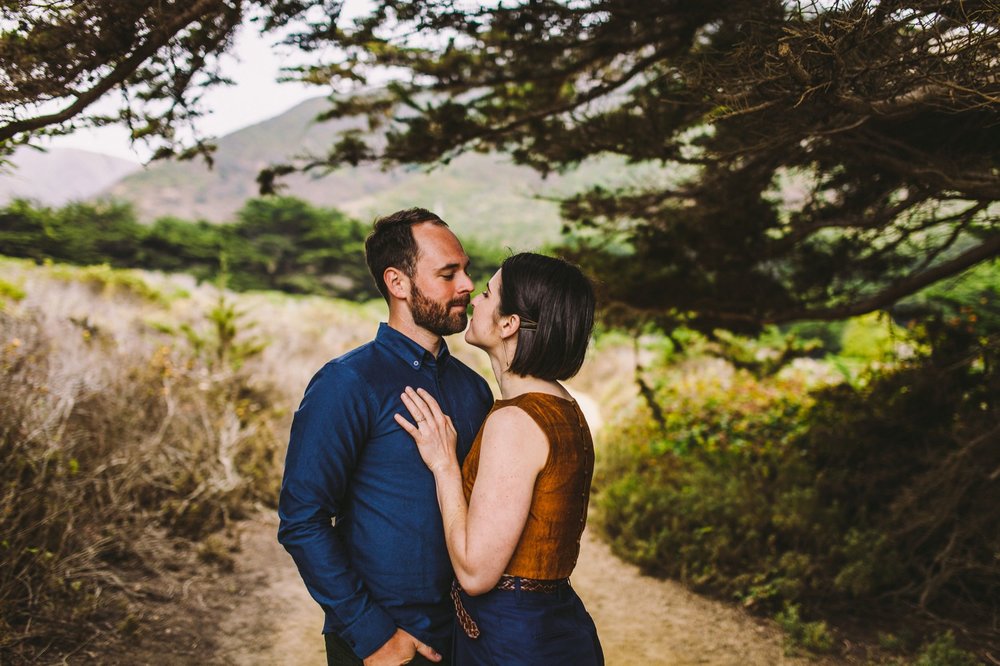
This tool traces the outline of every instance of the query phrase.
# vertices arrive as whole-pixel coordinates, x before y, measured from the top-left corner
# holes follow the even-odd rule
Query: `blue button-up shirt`
[[[443,342],[437,359],[411,339],[382,323],[374,340],[326,364],[311,380],[293,420],[279,503],[279,539],[296,563],[309,592],[325,611],[324,633],[333,632],[348,642],[362,659],[377,650],[400,627],[445,655],[449,654],[453,612],[448,591],[454,574],[448,557],[432,473],[426,468],[411,437],[393,420],[396,412],[413,421],[400,398],[405,385],[428,390],[452,419],[458,433],[458,461],[463,461],[492,403],[492,393],[483,378],[451,355]]]

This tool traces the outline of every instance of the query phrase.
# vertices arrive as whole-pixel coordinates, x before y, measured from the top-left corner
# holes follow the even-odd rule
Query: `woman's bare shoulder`
[[[501,406],[490,414],[483,427],[483,440],[484,452],[489,449],[498,452],[505,452],[518,456],[528,456],[543,465],[548,455],[549,440],[543,430],[529,413],[515,404]]]
[[[516,404],[508,404],[493,410],[485,421],[484,428],[484,437],[512,432],[522,432],[526,435],[536,434],[544,439],[544,433],[533,417],[523,408]]]

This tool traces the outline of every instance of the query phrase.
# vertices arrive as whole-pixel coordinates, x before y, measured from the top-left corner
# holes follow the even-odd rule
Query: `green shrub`
[[[79,282],[91,286],[96,292],[111,296],[116,296],[123,293],[137,297],[144,300],[156,303],[165,303],[166,299],[162,293],[148,284],[138,272],[134,271],[113,268],[107,264],[100,264],[78,268],[65,265],[53,266],[50,275],[68,282]]]
[[[791,604],[775,616],[775,620],[784,631],[791,647],[800,648],[813,652],[829,652],[833,649],[834,639],[825,621],[806,622],[801,619],[798,605]]]
[[[266,342],[252,336],[248,337],[247,332],[253,329],[254,323],[246,321],[246,313],[238,308],[233,301],[221,293],[216,304],[208,313],[206,325],[197,330],[189,325],[182,325],[181,330],[190,344],[196,356],[201,359],[211,368],[228,365],[232,370],[239,370],[247,360],[261,353],[266,346]]]
[[[20,287],[5,280],[0,279],[0,298],[15,301],[22,301],[26,296],[26,292]],[[0,306],[2,306],[2,301],[0,301]]]
[[[905,331],[894,326],[888,316],[882,313],[872,313],[872,314],[854,318],[847,321],[841,335],[841,355],[849,357],[873,361],[881,361],[892,355],[901,336]]]
[[[654,573],[678,577],[694,585],[741,597],[746,604],[796,599],[812,565],[811,553],[799,549],[836,514],[820,504],[809,486],[811,471],[797,456],[791,443],[798,430],[787,425],[801,423],[809,400],[801,400],[798,384],[765,384],[739,372],[729,387],[698,386],[696,395],[682,397],[665,390],[676,401],[665,404],[666,429],[658,433],[656,423],[640,419],[618,431],[596,474],[600,491],[598,520],[616,551]]]
[[[780,331],[785,334],[790,334],[804,341],[816,341],[825,352],[831,354],[839,354],[842,349],[843,333],[848,321],[835,321],[831,322],[821,321],[805,321],[791,324],[780,327]]]
[[[954,635],[950,630],[938,636],[935,640],[923,645],[914,662],[914,666],[977,666],[980,662],[974,655],[957,647],[955,641]]]
[[[893,367],[871,372],[856,386],[842,384],[808,392],[791,378],[756,379],[746,372],[722,373],[710,381],[692,378],[696,360],[661,370],[655,398],[665,420],[661,429],[643,410],[607,429],[596,474],[598,523],[617,553],[652,573],[678,578],[696,587],[738,599],[747,606],[775,613],[791,603],[815,616],[824,607],[915,605],[945,617],[983,623],[1000,609],[1000,576],[993,558],[1000,549],[1000,487],[988,475],[1000,467],[1000,447],[995,446],[1000,417],[1000,335],[942,322],[929,322],[911,333],[922,338],[917,354]]]
[[[146,231],[138,222],[130,205],[121,202],[71,203],[59,209],[41,206],[37,207],[25,200],[15,200],[0,209],[0,246],[6,255],[29,258],[39,261],[44,259],[88,265],[106,263],[116,266],[137,266],[139,240]]]

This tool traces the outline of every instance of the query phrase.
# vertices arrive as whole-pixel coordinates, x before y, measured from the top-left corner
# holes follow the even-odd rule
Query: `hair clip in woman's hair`
[[[525,330],[533,331],[537,330],[538,326],[538,322],[535,321],[523,316],[519,315],[520,323],[520,329]]]

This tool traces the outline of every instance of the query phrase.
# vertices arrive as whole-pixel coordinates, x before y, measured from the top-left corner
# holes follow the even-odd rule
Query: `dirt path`
[[[271,513],[244,523],[241,538],[241,551],[236,562],[236,575],[241,601],[219,625],[216,639],[218,663],[243,666],[268,665],[326,666],[325,649],[322,636],[323,612],[308,594],[291,558],[276,541],[277,517]]]
[[[767,666],[781,664],[819,664],[815,660],[785,657],[780,632],[768,623],[752,617],[737,607],[704,598],[689,591],[678,583],[655,579],[641,574],[637,567],[625,563],[612,554],[608,545],[588,534],[583,541],[579,563],[572,577],[573,584],[595,620],[609,666],[662,665]]]
[[[676,665],[752,666],[833,663],[785,656],[780,633],[766,621],[754,618],[737,607],[700,597],[677,583],[650,578],[614,556],[607,545],[588,533],[584,539],[580,562],[571,580],[596,621],[609,666]],[[275,539],[276,519],[263,515],[242,525],[242,548],[237,560],[233,593],[238,600],[219,624],[213,640],[217,644],[216,663],[252,666],[278,665],[324,666],[325,656],[321,632],[323,617],[318,605],[310,598],[292,562]]]
[[[770,623],[751,616],[738,607],[700,597],[679,584],[642,575],[637,568],[618,559],[605,544],[588,532],[584,538],[580,560],[571,580],[596,622],[609,666],[669,665],[758,666],[785,664],[834,664],[838,661],[785,657],[781,633]],[[318,605],[309,597],[291,559],[275,540],[277,519],[269,514],[243,524],[232,592],[239,598],[219,624],[215,641],[219,663],[245,666],[283,664],[307,666],[326,664],[321,632],[323,617]],[[598,404],[584,393],[575,393],[595,432],[602,423]]]

